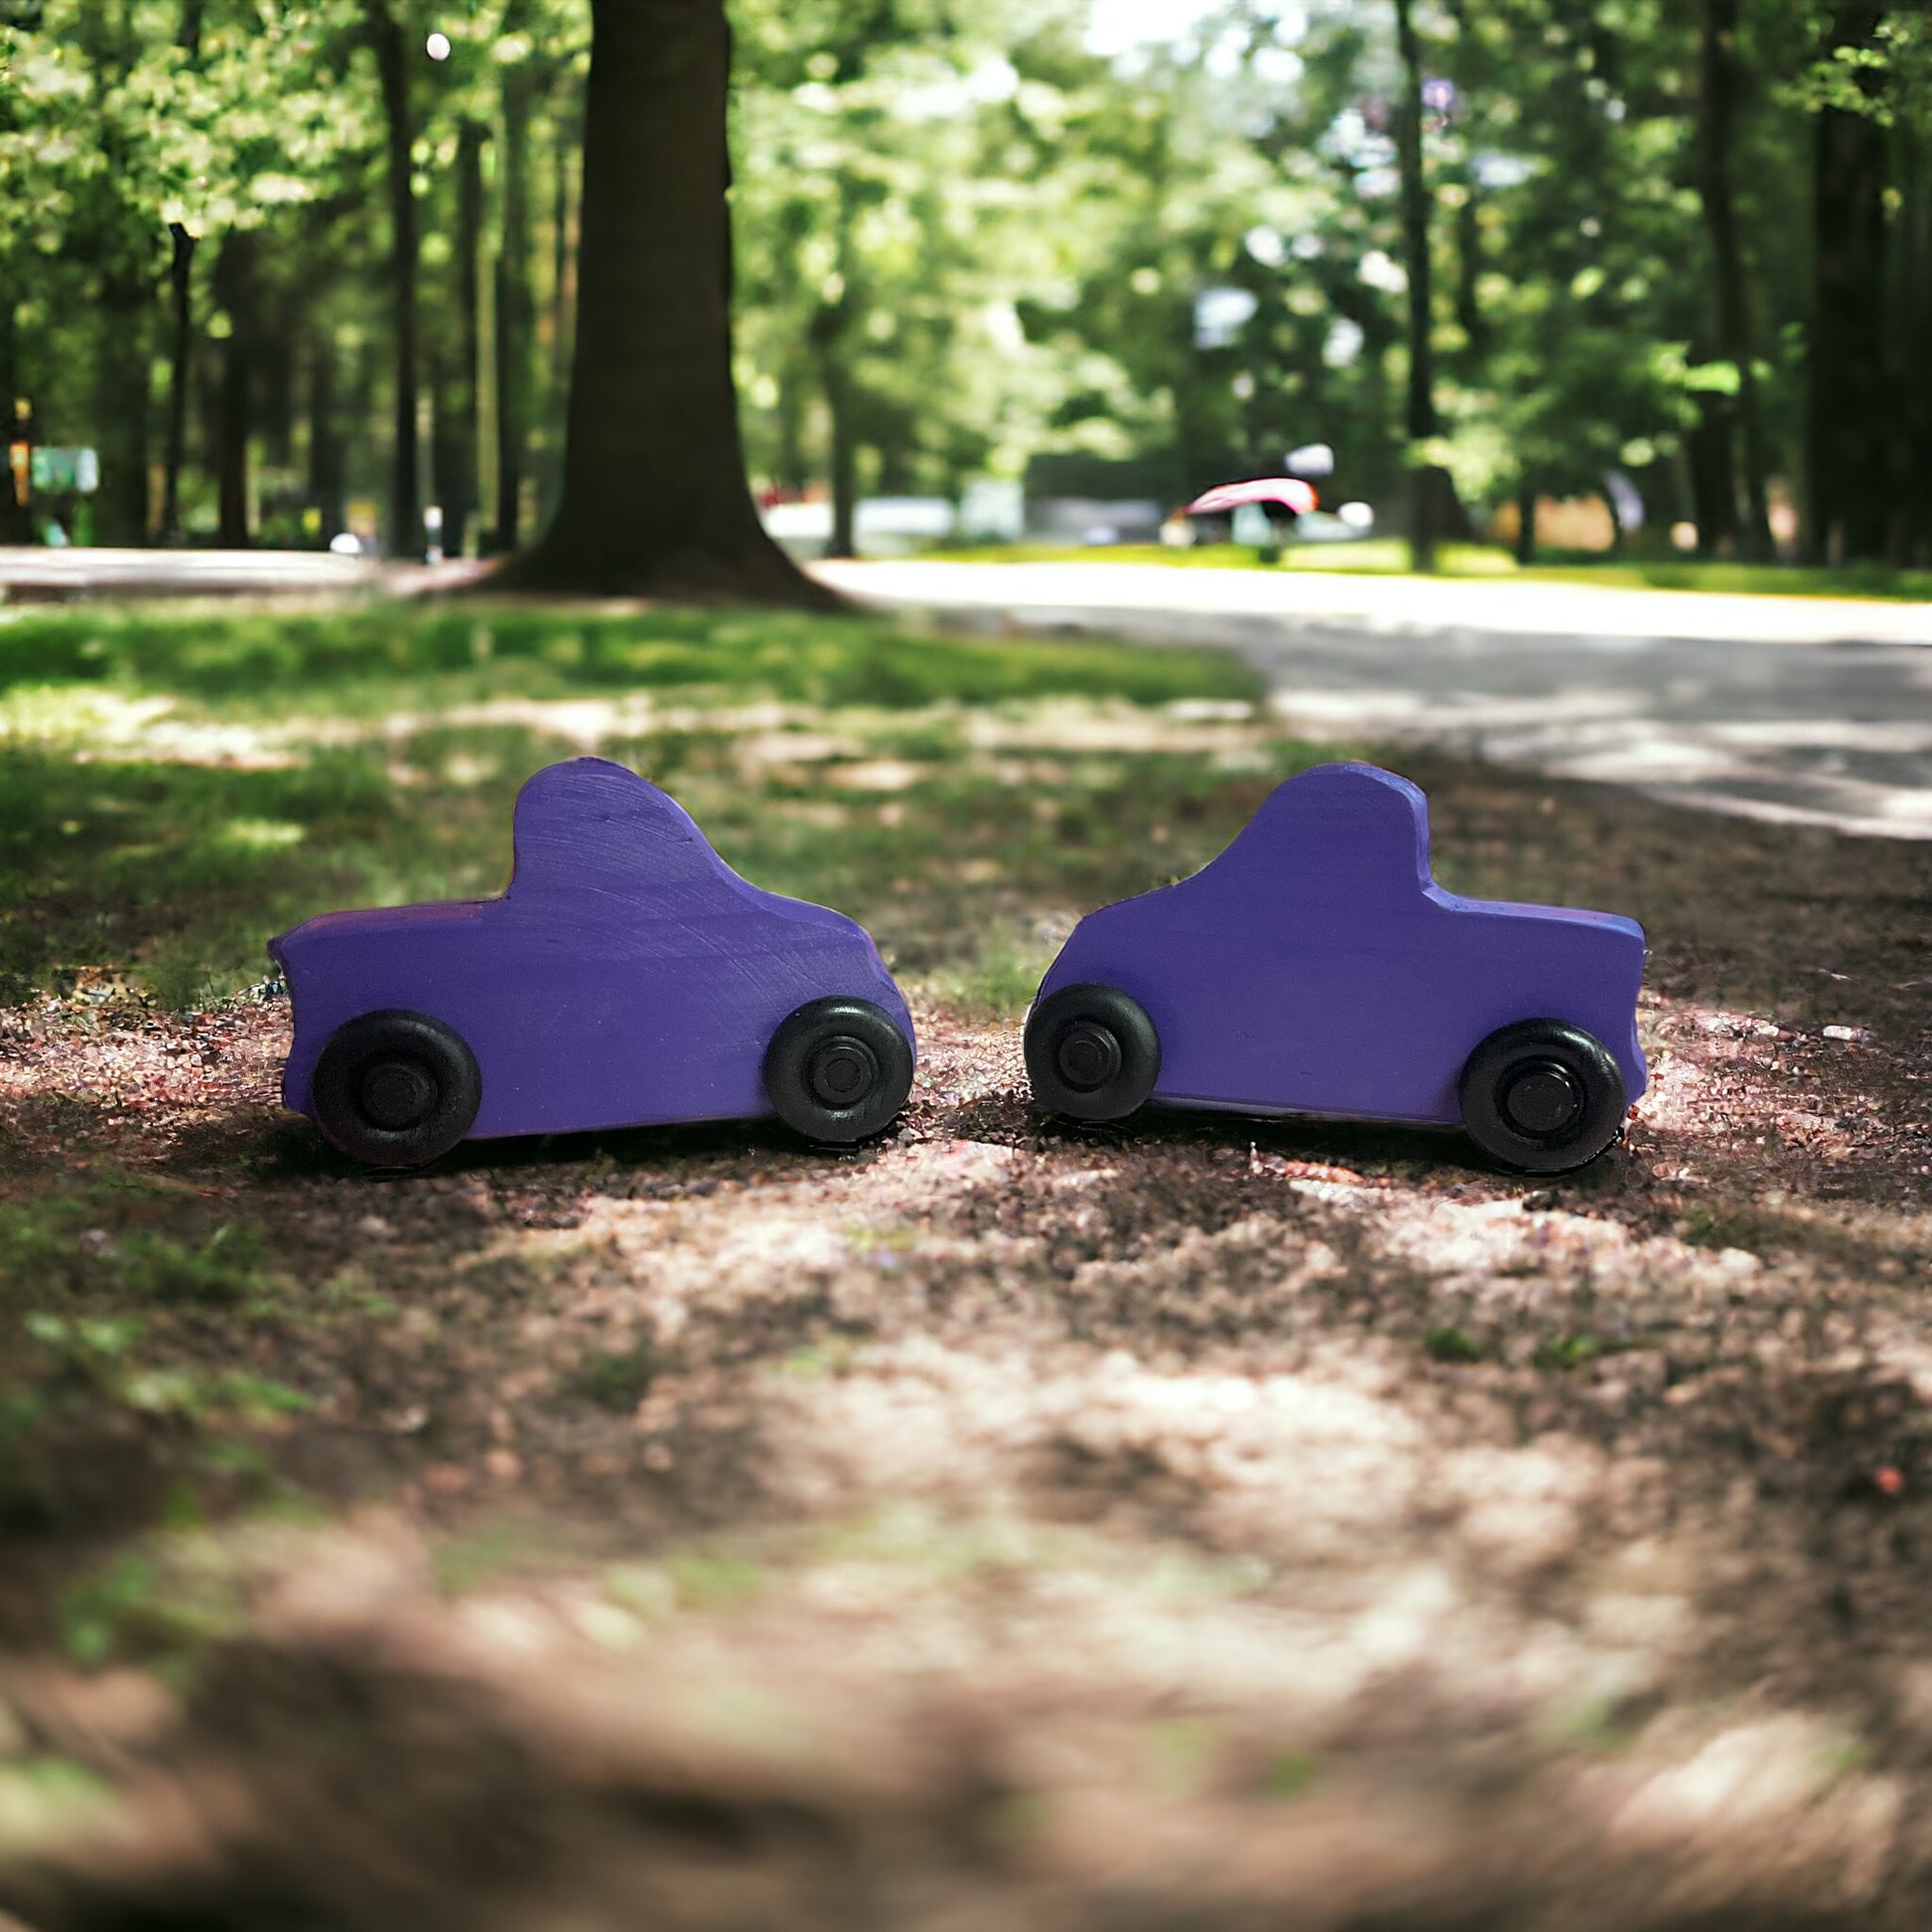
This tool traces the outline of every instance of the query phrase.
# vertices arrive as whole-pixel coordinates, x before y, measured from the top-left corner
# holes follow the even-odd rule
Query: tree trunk
[[[822,301],[814,317],[812,339],[819,358],[821,384],[827,409],[829,434],[828,466],[833,525],[825,556],[838,560],[855,557],[858,475],[854,384],[846,347],[852,338],[857,300],[852,243],[853,186],[849,172],[840,170],[836,203],[835,265],[838,289],[836,300]]]
[[[1698,536],[1697,555],[1704,560],[1736,552],[1738,531],[1733,439],[1725,397],[1706,394],[1700,397],[1699,414],[1686,439]]]
[[[582,145],[582,110],[561,113],[553,149],[551,297],[549,319],[549,353],[543,412],[545,462],[542,483],[542,508],[546,521],[554,511],[560,483],[569,395],[574,310],[573,272],[576,164]]]
[[[417,274],[419,253],[413,176],[414,123],[408,76],[409,45],[386,0],[368,0],[368,24],[377,62],[385,118],[387,179],[391,220],[391,271],[394,305],[394,433],[388,548],[393,557],[420,558],[424,551],[418,441]]]
[[[149,537],[149,413],[151,398],[151,352],[146,327],[153,291],[144,279],[109,277],[101,287],[95,321],[94,404],[99,446],[100,483],[94,501],[93,524],[98,542],[117,546],[143,545]]]
[[[1404,78],[1396,124],[1407,291],[1409,371],[1406,417],[1412,568],[1426,573],[1436,568],[1438,475],[1428,462],[1425,448],[1439,433],[1434,396],[1429,200],[1424,170],[1422,87],[1425,79],[1412,15],[1414,0],[1395,0],[1397,34]]]
[[[193,261],[199,242],[180,222],[170,225],[172,252],[170,271],[171,315],[168,411],[165,429],[163,494],[157,537],[162,544],[178,544],[182,538],[180,487],[186,453],[190,369],[193,352]]]
[[[829,420],[829,478],[832,505],[832,525],[826,555],[837,560],[856,556],[857,450],[854,432],[850,376],[836,343],[825,350],[822,379]]]
[[[498,573],[494,586],[599,594],[693,595],[827,605],[837,601],[803,576],[762,530],[747,485],[731,364],[732,263],[725,123],[731,43],[722,0],[593,0],[595,42],[587,104],[578,330],[562,498],[558,514],[539,546]]]
[[[298,397],[296,299],[286,292],[277,290],[265,307],[256,346],[257,384],[256,413],[265,466],[286,472],[293,465],[299,412]]]
[[[1894,341],[1904,344],[1932,342],[1932,165],[1922,132],[1901,122],[1893,131],[1901,205],[1890,233],[1897,291],[1891,321]],[[1905,565],[1932,565],[1932,358],[1922,353],[1901,356],[1903,380],[1898,432],[1901,502],[1894,547],[1897,561]]]
[[[15,297],[11,285],[0,291],[0,447],[9,453],[0,463],[0,544],[25,544],[33,541],[32,517],[28,505],[18,498],[10,452],[14,438],[19,432],[18,408],[24,400],[19,355]],[[12,262],[0,260],[0,271],[12,277]]]
[[[1731,149],[1740,78],[1736,45],[1739,0],[1705,0],[1701,15],[1699,118],[1699,187],[1714,256],[1719,354],[1739,371],[1734,413],[1742,438],[1746,503],[1742,527],[1742,554],[1753,562],[1769,561],[1774,554],[1768,521],[1766,453],[1752,355],[1745,281],[1731,177]]]
[[[1517,565],[1527,567],[1535,561],[1537,542],[1538,492],[1533,483],[1526,482],[1519,487],[1516,497],[1518,521],[1514,552]]]
[[[325,331],[318,331],[312,342],[309,362],[309,472],[307,496],[319,515],[322,540],[326,545],[346,526],[346,443],[339,425],[337,402],[337,347]]]
[[[1891,491],[1888,461],[1895,398],[1887,378],[1882,319],[1886,245],[1884,133],[1874,120],[1856,112],[1829,106],[1819,112],[1815,129],[1814,309],[1808,350],[1806,554],[1814,562],[1876,560],[1884,556]],[[1884,8],[1873,0],[1846,0],[1835,9],[1826,50],[1873,46]],[[1875,85],[1869,70],[1859,70],[1860,85]]]
[[[443,545],[447,556],[463,557],[480,503],[479,481],[481,358],[481,268],[483,216],[483,149],[488,135],[481,123],[466,121],[460,134],[457,163],[458,194],[455,288],[458,328],[453,370],[437,389],[438,432],[435,485],[443,513]]]
[[[248,459],[251,428],[251,377],[249,340],[253,325],[255,239],[251,232],[230,232],[223,241],[214,276],[214,297],[227,316],[231,331],[221,345],[221,374],[215,418],[215,464],[218,503],[217,542],[227,548],[247,547],[251,539],[248,509]]]
[[[171,252],[170,275],[169,400],[164,436],[162,500],[155,540],[164,545],[179,544],[182,538],[180,495],[181,475],[186,459],[189,378],[193,351],[193,265],[199,239],[180,222],[170,223]],[[199,67],[206,0],[183,0],[176,40],[192,67]]]
[[[1476,185],[1471,178],[1461,184],[1463,198],[1455,210],[1456,279],[1455,298],[1456,321],[1465,341],[1463,364],[1471,370],[1479,369],[1490,354],[1492,332],[1476,291],[1483,269],[1480,216]]]
[[[529,127],[535,82],[527,60],[504,69],[502,80],[503,137],[500,152],[500,234],[494,281],[496,428],[496,496],[492,549],[512,552],[520,541],[522,500],[531,409],[531,348],[535,309],[530,277]]]

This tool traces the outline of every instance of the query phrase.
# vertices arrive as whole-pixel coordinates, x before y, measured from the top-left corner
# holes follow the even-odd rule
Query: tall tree
[[[1816,562],[1880,559],[1885,553],[1893,484],[1889,472],[1891,389],[1883,325],[1887,230],[1885,207],[1886,171],[1884,131],[1873,114],[1828,100],[1816,121],[1813,242],[1815,271],[1814,304],[1808,346],[1807,478],[1809,504],[1807,550]],[[1885,9],[1874,0],[1843,0],[1831,11],[1825,50],[1828,59],[1873,51]],[[1857,85],[1869,99],[1882,84],[1879,69],[1856,65]]]
[[[1699,188],[1710,238],[1715,273],[1718,353],[1735,371],[1734,408],[1720,406],[1716,419],[1727,437],[1733,416],[1741,436],[1746,502],[1742,524],[1744,556],[1759,562],[1772,556],[1767,493],[1767,460],[1732,175],[1733,134],[1741,82],[1738,49],[1739,0],[1706,0],[1700,15],[1700,77],[1698,114]]]
[[[419,558],[424,554],[418,419],[418,298],[419,244],[414,185],[416,123],[409,77],[411,48],[388,0],[368,0],[368,29],[376,61],[384,112],[390,232],[390,265],[394,347],[393,432],[388,547],[394,556]]]
[[[251,541],[250,443],[253,427],[253,348],[258,317],[258,235],[254,229],[236,229],[225,236],[213,274],[213,293],[221,308],[224,333],[221,339],[220,379],[213,411],[214,465],[218,505],[217,541],[225,548],[242,548]]]
[[[496,492],[492,549],[514,551],[521,538],[522,507],[531,419],[533,343],[536,306],[531,284],[530,124],[540,84],[529,35],[529,0],[511,0],[504,17],[505,34],[499,45],[502,135],[498,157],[500,222],[494,281],[494,370],[496,445]]]
[[[856,556],[858,480],[852,341],[859,300],[852,237],[856,185],[843,168],[835,178],[834,268],[821,290],[809,337],[818,362],[828,421],[828,462],[832,508],[832,531],[826,554],[839,560]]]
[[[1898,108],[1893,152],[1900,209],[1890,231],[1896,293],[1890,321],[1894,342],[1923,345],[1932,341],[1932,20],[1921,13],[1894,23],[1892,89]],[[1902,359],[1903,395],[1897,434],[1905,455],[1899,466],[1903,484],[1904,526],[1899,539],[1900,561],[1932,567],[1932,356],[1907,353]]]
[[[722,0],[593,0],[593,57],[587,94],[578,328],[561,503],[540,543],[496,574],[496,587],[596,593],[724,596],[802,603],[830,603],[765,534],[747,485],[732,365],[732,259],[726,123],[732,45]]]
[[[187,453],[188,391],[193,344],[193,267],[199,239],[181,218],[173,218],[168,223],[171,247],[169,274],[169,390],[163,458],[163,487],[157,534],[162,543],[178,543],[182,537],[180,480]],[[191,68],[199,63],[207,0],[183,0],[176,40]]]
[[[456,235],[450,291],[455,311],[454,342],[446,348],[439,334],[436,365],[433,486],[442,509],[444,550],[452,556],[463,556],[479,505],[479,440],[481,377],[481,271],[484,207],[483,157],[487,130],[475,119],[465,118],[459,131],[456,161]]]
[[[1407,279],[1408,379],[1405,424],[1408,439],[1410,549],[1413,569],[1428,572],[1436,568],[1436,548],[1448,492],[1448,478],[1432,451],[1440,429],[1435,388],[1432,245],[1430,231],[1431,197],[1425,169],[1424,135],[1426,78],[1414,16],[1414,0],[1394,0],[1398,50],[1403,76],[1395,123],[1400,178],[1404,266]]]
[[[21,400],[22,374],[18,357],[17,304],[10,277],[11,261],[0,255],[0,544],[21,544],[32,540],[31,516],[14,472],[12,454],[14,439],[22,432],[16,413]]]

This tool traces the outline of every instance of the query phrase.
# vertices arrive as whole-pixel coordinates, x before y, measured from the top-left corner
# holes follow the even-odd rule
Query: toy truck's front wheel
[[[350,1158],[375,1167],[412,1168],[432,1162],[459,1145],[475,1123],[482,1101],[482,1074],[468,1043],[448,1025],[420,1013],[394,1009],[361,1016],[338,1029],[324,1046],[310,1083],[315,1119],[328,1142]]]
[[[1034,1007],[1025,1030],[1025,1054],[1035,1101],[1044,1110],[1079,1121],[1102,1122],[1122,1119],[1138,1110],[1152,1094],[1160,1073],[1161,1043],[1152,1020],[1138,1002],[1117,988],[1091,982],[1064,987]]]
[[[910,1091],[913,1073],[913,1049],[897,1024],[881,1007],[863,999],[816,1000],[793,1012],[778,1028],[767,1048],[762,1071],[767,1095],[781,1120],[816,1143],[852,1144],[882,1132],[902,1110]]]
[[[1551,1174],[1580,1168],[1606,1150],[1618,1137],[1627,1108],[1626,1086],[1614,1055],[1590,1034],[1561,1022],[1535,1019],[1504,1028],[1485,1038],[1465,1063],[1458,1095],[1465,1129],[1479,1148],[1503,1165],[1522,1172]]]

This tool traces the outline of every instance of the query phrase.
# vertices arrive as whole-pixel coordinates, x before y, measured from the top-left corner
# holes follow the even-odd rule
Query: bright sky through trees
[[[1029,491],[1037,496],[1178,502],[1316,439],[1335,450],[1335,492],[1394,514],[1419,457],[1449,474],[1474,525],[1525,530],[1539,501],[1588,497],[1629,489],[1647,504],[1640,545],[1676,530],[1714,556],[1788,550],[1899,563],[1932,545],[1932,393],[1913,347],[1932,337],[1932,51],[1923,4],[1762,5],[1746,0],[1410,0],[1407,57],[1393,0],[695,0],[736,27],[733,372],[751,480],[772,498]],[[27,401],[28,445],[98,451],[101,486],[83,503],[0,484],[0,540],[90,527],[97,540],[414,544],[417,514],[436,505],[446,552],[509,547],[548,523],[559,501],[588,221],[581,164],[591,0],[0,0],[0,406]],[[1433,350],[1437,430],[1419,438],[1399,408],[1419,341]],[[421,334],[402,328],[398,208],[417,232]],[[600,21],[642,17],[644,0],[598,0]],[[1419,153],[1403,103],[1422,106]]]
[[[1112,56],[1149,43],[1177,39],[1218,9],[1219,0],[1094,0],[1087,39],[1090,51],[1103,56]]]

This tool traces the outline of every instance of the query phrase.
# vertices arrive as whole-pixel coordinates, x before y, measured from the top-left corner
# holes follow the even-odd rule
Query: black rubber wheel
[[[1555,1173],[1582,1167],[1617,1140],[1628,1105],[1622,1073],[1608,1049],[1590,1034],[1558,1021],[1533,1020],[1509,1026],[1488,1036],[1467,1059],[1460,1081],[1459,1100],[1465,1129],[1479,1148],[1503,1165],[1528,1173]]]
[[[467,1136],[481,1107],[483,1077],[473,1052],[453,1028],[420,1013],[395,1009],[366,1015],[345,1024],[327,1040],[310,1082],[315,1117],[326,1139],[345,1155],[371,1166],[397,1168],[420,1167],[449,1152]]]
[[[1035,1103],[1044,1110],[1080,1121],[1101,1122],[1123,1119],[1141,1107],[1154,1090],[1161,1068],[1161,1046],[1157,1031],[1145,1010],[1127,994],[1101,983],[1066,986],[1034,1007],[1025,1030],[1025,1057]]]
[[[882,1132],[901,1111],[909,1094],[913,1075],[913,1050],[901,1030],[882,1008],[865,1000],[832,998],[811,1002],[788,1016],[773,1035],[764,1057],[763,1080],[771,1104],[785,1123],[814,1142],[852,1144]]]

